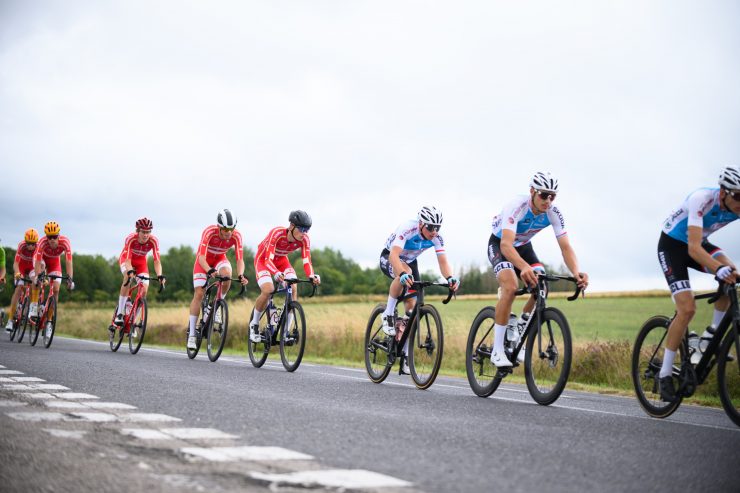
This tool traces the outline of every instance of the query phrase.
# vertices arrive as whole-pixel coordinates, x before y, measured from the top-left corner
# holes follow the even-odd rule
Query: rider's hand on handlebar
[[[538,281],[537,276],[532,266],[528,265],[526,268],[521,271],[520,277],[525,284],[529,287],[533,288],[537,286]]]
[[[241,285],[247,285],[248,281],[248,280],[243,274],[239,274],[238,276],[239,282],[240,280]]]
[[[455,292],[459,289],[460,283],[460,282],[457,278],[453,276],[450,276],[446,278],[449,285],[453,292]]]
[[[277,283],[282,283],[285,278],[285,276],[283,272],[277,272],[273,277],[274,281]]]
[[[722,280],[723,282],[731,284],[732,283],[736,283],[738,277],[737,272],[733,266],[724,265],[717,269],[716,273],[716,277]]]
[[[321,281],[320,276],[317,274],[313,274],[315,275],[310,276],[310,278],[314,285],[320,285]]]
[[[411,287],[413,286],[413,276],[410,274],[405,272],[400,275],[399,280],[401,284],[406,286],[410,288]]]
[[[210,278],[214,277],[217,271],[215,268],[210,268],[207,273],[207,277]]]
[[[162,283],[162,285],[166,284],[166,277],[163,275],[158,275],[157,278],[161,285]]]
[[[575,277],[577,281],[577,285],[581,290],[585,290],[587,287],[589,283],[589,279],[588,274],[583,272],[579,272],[573,277]]]
[[[70,276],[67,281],[67,286],[70,291],[74,290],[75,286],[75,284],[72,278]]]

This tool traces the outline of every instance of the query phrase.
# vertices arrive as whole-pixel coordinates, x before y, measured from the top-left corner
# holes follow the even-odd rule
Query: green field
[[[651,296],[588,297],[572,302],[553,296],[548,302],[565,313],[569,321],[574,342],[574,357],[568,388],[587,388],[607,392],[632,393],[629,365],[632,344],[642,323],[654,314],[673,315],[673,305],[669,295]],[[306,360],[364,367],[362,343],[368,316],[378,299],[353,299],[342,298],[330,300],[303,300],[307,321]],[[485,306],[495,304],[495,299],[457,299],[446,305],[442,305],[440,296],[427,296],[427,302],[436,305],[441,314],[445,331],[443,374],[465,376],[464,351],[470,324],[479,310]],[[58,330],[60,334],[81,338],[107,340],[107,327],[114,307],[68,303],[61,306]],[[148,328],[144,344],[174,347],[184,350],[187,307],[182,305],[153,304],[150,308]],[[252,300],[229,300],[230,321],[226,353],[246,355],[247,318],[252,307]],[[711,306],[700,302],[692,330],[701,333],[711,317]],[[695,401],[716,404],[716,385],[709,384],[702,387]],[[523,370],[517,369],[511,381],[523,381]],[[524,302],[519,301],[515,306],[518,310]],[[127,351],[125,344],[120,350]]]

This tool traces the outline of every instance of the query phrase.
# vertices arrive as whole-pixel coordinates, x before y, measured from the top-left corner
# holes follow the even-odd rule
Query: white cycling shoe
[[[384,333],[388,336],[392,337],[396,335],[396,330],[394,326],[390,324],[386,317],[383,322],[382,329]]]
[[[194,336],[190,336],[188,337],[187,348],[193,350],[197,349],[196,337]]]
[[[261,342],[261,336],[258,329],[258,326],[254,325],[253,325],[251,326],[250,327],[250,338],[249,336],[250,341],[256,344]]]
[[[504,351],[497,351],[493,350],[495,351],[491,354],[491,361],[494,366],[499,367],[509,367],[513,366],[506,356]]]
[[[517,355],[517,361],[520,363],[524,363],[525,359],[525,348],[522,348]]]

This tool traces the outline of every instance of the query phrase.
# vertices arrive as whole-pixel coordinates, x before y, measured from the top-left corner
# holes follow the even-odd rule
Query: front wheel
[[[658,418],[664,418],[672,414],[679,406],[683,397],[677,392],[677,399],[673,402],[662,401],[660,396],[659,375],[662,365],[662,359],[670,321],[666,316],[655,316],[646,321],[638,333],[633,349],[631,365],[631,375],[636,395],[640,404],[649,415]],[[679,345],[678,365],[673,365],[674,387],[679,389],[680,362],[684,361],[685,357],[683,344]]]
[[[45,323],[42,325],[44,346],[45,348],[49,348],[52,342],[55,332],[57,317],[57,307],[56,298],[52,296],[49,301],[48,309],[45,314]]]
[[[740,348],[736,346],[735,331],[731,330],[725,339],[718,356],[719,359],[717,368],[719,392],[722,404],[727,414],[736,425],[740,427]]]
[[[271,339],[267,325],[269,321],[268,310],[265,310],[259,322],[259,333],[263,336],[259,342],[255,343],[250,340],[251,330],[251,320],[253,320],[254,310],[251,312],[248,327],[247,344],[249,357],[254,367],[259,368],[264,365],[269,354]]]
[[[485,398],[493,394],[501,382],[501,378],[498,374],[497,368],[493,364],[490,358],[494,342],[495,309],[489,306],[482,309],[475,318],[471,326],[466,347],[466,371],[468,380],[472,390],[477,396]]]
[[[14,316],[14,320],[13,327],[11,332],[10,339],[12,341],[14,336],[17,336],[17,342],[21,343],[25,334],[28,316],[29,306],[29,302],[27,298],[19,304],[19,305]]]
[[[228,328],[228,307],[224,299],[219,299],[215,302],[208,325],[207,331],[207,353],[210,361],[215,362],[220,356],[223,350],[225,344]]]
[[[136,354],[139,350],[143,341],[147,326],[148,312],[147,302],[145,298],[140,298],[139,300],[132,310],[133,315],[130,322],[129,344],[130,354]]]
[[[288,372],[293,372],[299,367],[304,353],[306,338],[306,329],[305,316],[302,307],[299,303],[294,301],[289,306],[287,313],[283,313],[282,327],[280,337],[280,352],[283,365]]]
[[[114,323],[115,318],[117,313],[117,309],[114,309],[113,318],[110,325],[108,329],[109,333],[109,342],[110,348],[112,352],[116,352],[119,348],[122,342],[124,334],[124,325],[118,326]]]
[[[531,330],[527,341],[525,359],[525,378],[530,394],[536,402],[542,405],[549,405],[556,401],[563,391],[567,382],[571,366],[572,352],[571,334],[568,323],[564,315],[557,308],[547,307],[540,316],[540,326]]]
[[[371,313],[367,326],[364,341],[364,353],[366,369],[370,380],[375,383],[380,383],[384,381],[388,375],[391,369],[392,363],[389,359],[389,352],[393,340],[382,331],[383,319],[383,313],[386,307],[385,305],[377,305]]]
[[[431,304],[419,307],[413,322],[409,336],[409,368],[412,379],[418,389],[427,389],[432,385],[438,374],[442,362],[444,337],[442,323],[438,313]]]

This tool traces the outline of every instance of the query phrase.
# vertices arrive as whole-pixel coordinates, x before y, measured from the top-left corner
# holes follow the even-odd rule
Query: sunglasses
[[[310,230],[310,227],[306,227],[296,226],[296,227],[300,232],[305,234],[306,233]]]
[[[727,194],[732,197],[732,199],[736,201],[740,201],[740,190],[727,190]]]
[[[221,227],[220,230],[224,232],[232,232],[236,229],[234,228],[227,228]]]
[[[440,230],[441,229],[441,225],[438,225],[426,224],[424,225],[427,230],[431,232],[436,232]]]
[[[47,239],[52,240],[57,240],[59,237],[59,235],[47,235]]]
[[[536,191],[537,195],[543,200],[548,200],[548,199],[552,201],[556,199],[556,194],[548,191],[542,191],[538,190],[539,191]]]

